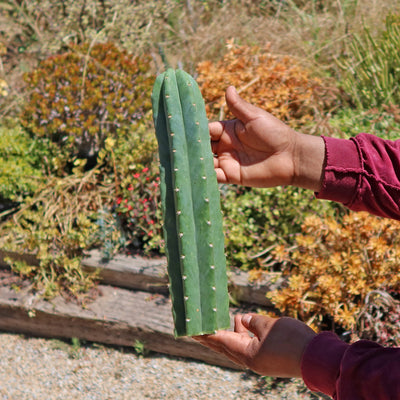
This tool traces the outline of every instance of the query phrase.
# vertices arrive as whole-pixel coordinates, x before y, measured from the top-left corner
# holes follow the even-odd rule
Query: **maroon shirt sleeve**
[[[390,141],[366,134],[361,134],[349,140],[324,137],[326,148],[326,161],[322,188],[316,197],[340,202],[354,211],[367,211],[373,214],[394,219],[400,219],[400,141]],[[314,337],[306,349],[302,361],[302,372],[305,383],[311,390],[327,394],[337,400],[389,400],[400,399],[400,348],[385,348],[373,342],[362,340],[350,345],[343,342],[331,332],[323,332]]]
[[[384,140],[373,135],[361,134],[349,140],[324,137],[326,148],[326,157],[322,189],[316,196],[321,199],[326,199],[340,202],[354,211],[366,211],[379,216],[400,220],[400,140],[394,141]]]
[[[330,332],[323,332],[313,338],[303,355],[302,364],[302,372],[304,381],[311,390],[324,393],[336,400],[395,400],[400,399],[400,348],[385,348],[371,341],[361,340],[351,345],[344,343],[334,334]]]

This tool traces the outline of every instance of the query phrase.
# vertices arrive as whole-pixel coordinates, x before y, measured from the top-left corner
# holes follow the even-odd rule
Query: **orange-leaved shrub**
[[[117,138],[128,134],[133,128],[135,123],[151,110],[150,95],[154,79],[151,72],[151,58],[146,56],[134,58],[125,51],[118,49],[113,43],[97,43],[92,46],[88,44],[72,45],[66,53],[52,56],[41,62],[38,68],[25,75],[28,98],[21,115],[21,123],[34,137],[46,139],[60,147],[60,163],[72,162],[77,158],[85,159],[94,158],[104,146],[107,137]]]
[[[197,66],[198,80],[206,105],[207,114],[210,120],[233,118],[226,106],[224,94],[226,89],[229,85],[234,85],[243,98],[249,102],[264,109],[295,128],[303,125],[313,120],[320,111],[331,107],[335,98],[334,92],[323,84],[321,79],[312,76],[311,72],[302,67],[293,57],[274,55],[268,45],[262,48],[236,45],[232,40],[227,43],[227,51],[223,58],[217,62],[203,61]]]
[[[274,253],[275,257],[282,262],[282,274],[287,277],[286,286],[278,290],[272,291],[266,294],[284,314],[301,319],[317,329],[335,328],[350,331],[362,336],[361,332],[357,332],[360,316],[365,313],[368,298],[377,291],[396,297],[400,292],[400,277],[399,273],[400,257],[400,222],[381,218],[362,212],[358,213],[350,212],[340,222],[331,217],[323,218],[309,216],[305,219],[301,232],[296,238],[296,245],[291,248],[277,248]],[[389,307],[386,312],[392,312]]]

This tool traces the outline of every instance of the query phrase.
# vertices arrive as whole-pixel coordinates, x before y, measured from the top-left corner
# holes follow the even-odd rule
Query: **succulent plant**
[[[182,70],[169,69],[156,78],[152,95],[153,115],[160,156],[161,194],[170,289],[176,336],[191,336],[212,333],[219,329],[228,328],[230,324],[225,252],[219,189],[214,168],[204,101],[196,82],[191,76]]]
[[[108,137],[116,139],[128,137],[151,108],[149,96],[154,80],[149,72],[151,63],[150,57],[132,57],[128,52],[121,50],[111,43],[97,43],[91,46],[87,43],[72,45],[67,52],[49,57],[41,62],[38,68],[24,75],[29,95],[21,113],[21,123],[33,137],[47,139],[58,145],[61,151],[57,158],[62,171],[66,162],[74,162],[76,158],[85,159],[95,164],[99,151],[105,148],[105,142]]]

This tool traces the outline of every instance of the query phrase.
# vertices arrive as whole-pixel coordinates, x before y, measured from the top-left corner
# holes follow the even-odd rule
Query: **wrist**
[[[294,170],[294,175],[292,185],[295,186],[313,190],[315,192],[319,192],[322,186],[325,158],[325,144],[322,137],[307,134],[297,133],[293,156]]]

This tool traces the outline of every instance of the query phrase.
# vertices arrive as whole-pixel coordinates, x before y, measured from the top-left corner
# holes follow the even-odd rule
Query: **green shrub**
[[[343,86],[345,90],[350,96],[354,104],[359,108],[368,109],[374,107],[380,107],[385,104],[400,104],[400,56],[398,51],[400,44],[400,16],[390,15],[386,19],[386,30],[375,38],[371,34],[369,29],[365,27],[361,35],[355,35],[349,46],[349,56],[343,61],[341,65],[346,72],[343,81]]]
[[[37,265],[32,265],[10,258],[8,261],[15,272],[32,281],[34,289],[39,291],[45,298],[50,298],[61,292],[77,298],[85,294],[94,284],[96,275],[83,272],[80,262],[86,250],[97,245],[99,225],[95,223],[102,205],[107,206],[108,193],[113,189],[109,186],[99,185],[94,169],[80,176],[69,176],[62,178],[49,178],[46,183],[42,184],[31,198],[26,199],[20,209],[13,217],[0,225],[0,245],[2,249],[16,252],[34,254],[38,261]]]
[[[18,130],[23,146],[17,155],[31,166],[43,178],[25,191],[19,211],[0,225],[1,236],[0,245],[2,249],[36,254],[38,265],[28,265],[12,259],[8,260],[14,271],[30,279],[44,297],[50,298],[61,292],[77,298],[86,293],[95,283],[95,276],[83,272],[80,262],[86,251],[94,247],[102,247],[104,254],[111,257],[126,244],[139,244],[140,249],[157,235],[147,227],[153,225],[157,212],[156,173],[157,165],[155,161],[156,145],[154,133],[150,124],[151,118],[150,94],[154,77],[149,75],[150,62],[148,58],[134,59],[109,44],[91,46],[73,46],[73,51],[47,59],[37,70],[27,75],[30,96],[22,114],[22,120],[29,134],[22,129]],[[151,170],[151,175],[137,179],[137,171],[147,172]],[[133,213],[142,212],[144,217],[134,218]],[[150,211],[144,205],[152,197]],[[122,204],[117,200],[123,196],[128,200]],[[88,168],[87,160],[96,162]],[[11,152],[8,144],[3,152]],[[25,167],[24,172],[27,178],[29,172]],[[15,185],[24,183],[16,180]],[[134,207],[122,208],[128,204]]]
[[[37,69],[25,76],[29,97],[21,115],[22,124],[34,137],[47,138],[60,147],[59,161],[59,172],[63,170],[68,163],[72,163],[78,158],[89,160],[94,163],[99,151],[103,148],[107,137],[124,137],[151,107],[150,96],[153,80],[150,74],[150,61],[149,57],[134,58],[111,43],[89,45],[71,45],[71,50],[63,54],[50,57],[41,63]]]
[[[32,195],[43,181],[46,173],[43,167],[43,159],[52,159],[52,154],[51,147],[49,148],[39,141],[31,139],[29,135],[18,125],[12,124],[12,126],[0,126],[0,198],[20,202],[27,196]]]
[[[262,189],[237,188],[233,189],[229,187],[223,190],[222,208],[224,213],[224,226],[226,237],[226,247],[228,262],[232,265],[244,269],[269,268],[275,265],[276,261],[271,255],[271,250],[278,245],[292,245],[295,240],[295,234],[301,231],[301,226],[306,216],[312,214],[323,216],[328,215],[333,215],[341,210],[340,206],[327,202],[315,199],[313,193],[309,191],[292,187],[282,187]]]
[[[383,105],[381,109],[375,108],[365,111],[348,108],[345,108],[339,111],[329,122],[329,123],[337,132],[333,133],[338,136],[352,137],[362,132],[370,133],[385,139],[394,140],[400,138],[400,107],[397,105]]]
[[[159,168],[157,144],[150,112],[143,121],[129,137],[120,141],[113,150],[114,163],[109,161],[109,165],[115,165],[115,178],[118,183],[118,189],[115,195],[115,210],[118,216],[118,220],[125,238],[127,248],[131,250],[159,251],[162,244],[162,235],[159,181]]]
[[[159,185],[159,175],[158,168],[138,168],[136,167],[128,186],[121,188],[121,193],[117,198],[117,211],[121,222],[123,231],[126,236],[127,245],[130,245],[132,249],[142,249],[146,251],[154,250],[160,251],[159,247],[154,248],[157,242],[161,246],[161,227]]]
[[[61,292],[80,299],[94,285],[96,276],[82,272],[80,261],[86,251],[96,247],[101,248],[104,257],[111,258],[119,251],[130,250],[153,250],[159,252],[162,241],[159,202],[159,193],[157,185],[158,164],[155,158],[156,150],[155,135],[150,125],[151,113],[149,112],[126,137],[108,138],[98,156],[99,164],[94,168],[86,172],[78,166],[74,169],[72,174],[61,178],[47,176],[35,186],[36,190],[30,197],[25,197],[19,211],[9,220],[0,225],[0,245],[2,249],[36,254],[38,265],[29,265],[9,259],[13,270],[34,282],[34,287],[48,299]]]

